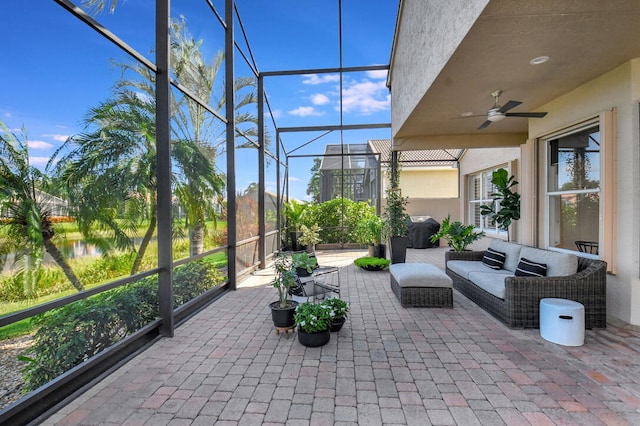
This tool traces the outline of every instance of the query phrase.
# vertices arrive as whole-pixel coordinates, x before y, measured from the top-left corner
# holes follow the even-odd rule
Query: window
[[[496,225],[490,225],[490,219],[486,216],[482,216],[480,212],[482,205],[490,204],[492,201],[490,194],[495,193],[495,187],[491,181],[492,173],[500,168],[506,168],[506,166],[501,166],[494,169],[486,170],[475,174],[469,175],[469,223],[474,224],[475,227],[483,231],[496,233],[500,232]]]
[[[599,238],[600,184],[601,180],[600,159],[600,135],[599,126],[595,125],[588,128],[547,141],[547,193],[548,219],[548,247],[577,251],[585,251],[585,245],[598,248]],[[597,250],[593,250],[592,254],[597,254]]]

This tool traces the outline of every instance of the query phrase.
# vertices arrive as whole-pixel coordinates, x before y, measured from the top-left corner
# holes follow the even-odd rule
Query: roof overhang
[[[534,1],[491,0],[481,10],[451,55],[443,61],[439,71],[424,93],[418,94],[416,104],[409,107],[406,116],[393,123],[394,149],[425,149],[459,147],[511,146],[523,143],[527,137],[529,120],[546,120],[509,117],[478,131],[493,103],[491,92],[502,89],[501,104],[513,99],[523,103],[511,111],[539,111],[547,103],[632,59],[640,57],[640,1],[587,0],[575,1],[538,0]],[[455,24],[456,13],[443,14],[450,17],[448,21],[440,15],[411,16],[401,4],[397,26],[410,25],[413,30],[421,19],[428,35],[396,30],[396,38],[405,34],[405,40],[394,39],[394,51],[402,40],[404,48],[413,43],[411,55],[427,55],[424,45],[439,49],[435,43],[440,27],[443,31]],[[412,66],[393,52],[390,74],[392,96],[399,96],[420,84],[407,78],[398,79],[397,67]],[[539,56],[549,56],[549,61],[537,65],[529,63]],[[458,2],[441,2],[439,7],[449,7]],[[403,84],[413,85],[402,90],[395,89]],[[391,99],[394,105],[403,99]],[[424,0],[401,0],[405,3]],[[479,116],[463,117],[464,113]]]

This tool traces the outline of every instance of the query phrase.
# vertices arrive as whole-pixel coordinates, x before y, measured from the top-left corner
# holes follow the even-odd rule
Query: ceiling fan
[[[545,117],[548,112],[506,112],[521,104],[522,102],[511,100],[502,106],[499,103],[499,98],[502,93],[502,90],[497,90],[491,93],[495,100],[493,107],[487,112],[487,118],[485,122],[483,122],[477,130],[485,128],[493,122],[499,121],[507,117],[516,117],[539,118]]]

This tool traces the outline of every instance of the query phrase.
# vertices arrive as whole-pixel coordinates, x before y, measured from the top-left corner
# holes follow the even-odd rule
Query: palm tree
[[[37,285],[37,277],[42,265],[45,250],[61,268],[67,278],[79,292],[85,289],[54,242],[55,231],[52,224],[47,194],[41,191],[46,189],[46,176],[36,168],[30,165],[28,143],[25,130],[22,131],[22,139],[10,131],[4,123],[0,122],[1,133],[0,138],[0,210],[3,216],[0,223],[4,233],[0,250],[4,254],[15,252],[19,273],[23,273],[26,293],[35,296]]]
[[[49,163],[49,168],[61,152],[66,152],[55,166],[56,175],[63,184],[74,207],[76,220],[85,239],[99,245],[105,254],[110,248],[130,249],[134,247],[134,239],[139,225],[146,222],[146,228],[135,257],[131,273],[137,273],[147,248],[156,230],[157,218],[155,158],[155,101],[127,90],[117,90],[114,97],[91,109],[85,121],[87,128],[93,130],[70,137],[54,154]]]

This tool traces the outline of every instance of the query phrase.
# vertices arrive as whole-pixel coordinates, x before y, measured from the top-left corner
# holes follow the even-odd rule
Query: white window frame
[[[468,187],[467,196],[467,201],[468,217],[469,223],[476,225],[475,209],[476,205],[484,205],[489,204],[493,201],[488,194],[495,192],[493,188],[487,189],[486,184],[493,185],[490,183],[492,173],[497,170],[503,168],[510,172],[507,164],[501,165],[475,172],[467,175],[467,183]],[[480,215],[480,227],[476,226],[476,231],[483,231],[487,234],[497,236],[506,236],[508,232],[498,229],[497,224],[492,226],[488,217]],[[481,198],[475,200],[474,185],[474,181],[479,178],[480,180],[480,190]],[[499,208],[499,203],[497,203],[497,208]],[[485,196],[488,198],[483,198]]]
[[[603,202],[603,188],[602,181],[605,174],[603,145],[605,141],[602,135],[602,127],[599,119],[593,119],[559,133],[548,136],[542,139],[544,150],[544,197],[545,201],[544,206],[544,234],[545,248],[554,251],[573,253],[578,253],[582,256],[596,259],[602,256],[584,253],[580,253],[577,248],[568,249],[559,247],[551,246],[551,197],[566,195],[579,195],[597,193],[599,196],[600,210],[602,210]],[[600,157],[598,166],[600,169],[600,187],[592,189],[575,189],[563,191],[558,190],[554,191],[549,191],[549,141],[587,130],[595,127],[599,127],[600,134]],[[598,232],[599,238],[599,242],[602,240],[602,228],[600,223]]]

